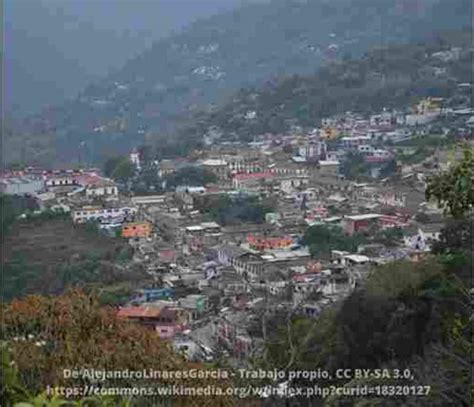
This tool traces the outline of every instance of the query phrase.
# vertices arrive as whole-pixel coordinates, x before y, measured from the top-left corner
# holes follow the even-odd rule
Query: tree
[[[308,228],[303,237],[303,244],[309,246],[311,255],[313,256],[326,256],[330,254],[331,250],[340,250],[353,252],[357,250],[357,247],[365,241],[363,236],[356,234],[349,236],[345,235],[339,227],[333,227],[325,225],[316,225]]]
[[[215,174],[209,170],[204,168],[192,166],[188,166],[178,170],[173,174],[167,177],[167,186],[174,187],[182,185],[191,186],[203,186],[210,183],[214,182],[218,179]]]
[[[43,392],[47,386],[73,386],[84,385],[90,382],[87,378],[76,379],[63,376],[64,369],[73,369],[90,368],[109,371],[128,370],[140,371],[146,369],[165,371],[187,370],[191,368],[206,369],[203,365],[191,366],[165,342],[160,340],[156,333],[141,326],[124,321],[118,318],[114,309],[101,307],[97,298],[78,291],[72,291],[61,296],[53,297],[31,296],[2,307],[3,323],[3,336],[8,345],[11,358],[18,371],[18,377],[31,393]],[[131,387],[146,383],[151,385],[164,384],[182,384],[188,386],[219,385],[228,387],[230,383],[226,380],[193,379],[182,381],[176,378],[155,380],[151,383],[131,378],[118,380],[106,378],[100,385],[104,387]],[[214,405],[216,400],[204,397],[199,399],[198,405]],[[142,405],[143,400],[137,400],[137,405]]]
[[[135,170],[134,165],[127,159],[129,158],[124,158],[119,161],[114,170],[112,173],[112,178],[113,178],[121,182],[127,182],[134,174]]]
[[[119,156],[108,159],[104,164],[104,174],[108,177],[115,179],[122,182],[126,182],[134,175],[135,169],[133,165],[130,161],[127,156]]]
[[[384,165],[380,171],[380,176],[383,178],[389,177],[397,174],[398,168],[397,164],[395,159],[391,159],[388,163]]]
[[[369,167],[364,158],[361,154],[353,152],[349,152],[342,163],[341,168],[341,172],[346,178],[351,179],[357,179],[362,178],[367,176],[369,169]]]
[[[426,190],[426,200],[435,199],[443,209],[445,213],[457,218],[464,218],[468,212],[470,212],[474,203],[474,149],[466,144],[463,147],[463,158],[447,170],[429,178]]]

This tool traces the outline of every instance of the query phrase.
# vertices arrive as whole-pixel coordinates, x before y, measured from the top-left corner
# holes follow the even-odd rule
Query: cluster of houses
[[[114,181],[103,177],[98,169],[49,172],[32,168],[1,174],[1,193],[34,196],[42,209],[62,210],[69,213],[73,223],[94,222],[114,239],[121,235],[134,249],[134,262],[141,264],[155,283],[145,284],[117,309],[117,315],[124,320],[147,327],[191,359],[210,361],[223,356],[233,363],[241,364],[262,346],[262,316],[289,309],[309,318],[317,318],[323,309],[342,300],[361,284],[367,274],[374,266],[401,259],[417,261],[429,252],[431,242],[437,238],[442,224],[440,210],[424,200],[425,170],[411,168],[395,180],[379,180],[362,184],[349,181],[340,176],[339,167],[347,152],[358,151],[367,162],[376,166],[394,159],[394,152],[388,145],[414,137],[423,137],[419,129],[446,113],[441,100],[432,98],[420,102],[409,114],[384,110],[367,118],[348,113],[323,120],[320,127],[307,132],[297,129],[285,135],[263,135],[248,144],[214,141],[195,159],[163,160],[157,164],[157,176],[165,178],[185,166],[195,165],[214,173],[216,182],[206,185],[181,185],[160,194],[138,196],[122,191]],[[221,224],[200,208],[199,202],[210,196],[273,198],[275,205],[265,216],[265,223]],[[351,252],[336,249],[316,257],[304,242],[305,231],[316,225],[339,229],[343,235],[366,234],[368,242]],[[379,231],[398,229],[404,236],[388,245],[373,240]],[[139,174],[143,165],[139,152],[132,150],[130,160]],[[421,212],[430,220],[422,223],[416,219]]]

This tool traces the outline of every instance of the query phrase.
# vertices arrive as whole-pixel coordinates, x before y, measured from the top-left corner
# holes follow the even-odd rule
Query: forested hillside
[[[111,149],[124,151],[148,138],[165,137],[175,133],[176,127],[195,112],[222,102],[236,90],[243,87],[259,86],[268,80],[294,74],[307,75],[314,73],[320,66],[334,60],[357,58],[370,48],[409,42],[425,37],[429,32],[469,26],[471,9],[469,0],[420,0],[415,2],[402,0],[336,0],[303,1],[275,0],[271,2],[245,6],[235,11],[198,21],[179,33],[157,42],[148,50],[105,79],[89,87],[75,100],[29,120],[23,128],[27,138],[43,133],[54,134],[50,156],[61,157],[65,162],[77,161],[80,153],[90,161],[101,160]]]
[[[470,32],[466,31],[452,31],[434,36],[425,42],[377,48],[358,59],[348,59],[331,63],[321,68],[317,74],[308,76],[295,75],[268,82],[261,88],[248,88],[237,93],[229,102],[209,113],[199,117],[200,132],[206,131],[207,127],[216,126],[228,138],[250,139],[255,135],[270,132],[278,133],[288,130],[291,125],[310,126],[318,126],[321,118],[348,111],[367,113],[380,111],[383,107],[405,109],[424,97],[442,97],[448,99],[452,96],[459,95],[458,83],[471,81],[473,53]],[[436,57],[436,53],[452,49],[461,48],[459,59],[443,61]],[[255,112],[255,118],[250,119],[246,118],[246,112]]]

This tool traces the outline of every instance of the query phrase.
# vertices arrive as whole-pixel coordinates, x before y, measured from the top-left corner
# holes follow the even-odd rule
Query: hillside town
[[[464,106],[454,109],[445,108],[442,98],[427,98],[412,106],[410,114],[384,109],[367,117],[350,112],[323,119],[318,127],[311,129],[294,128],[286,134],[264,134],[247,143],[222,141],[219,134],[207,135],[205,148],[186,158],[146,161],[137,148],[128,157],[134,176],[126,182],[106,177],[98,167],[57,171],[31,167],[2,173],[1,190],[3,194],[28,196],[36,201],[38,209],[19,218],[46,213],[68,213],[73,224],[92,223],[109,239],[126,239],[133,250],[132,263],[146,271],[153,283],[144,284],[115,309],[119,317],[147,327],[194,361],[212,361],[224,358],[236,366],[245,366],[247,358],[262,348],[265,338],[265,316],[279,311],[317,319],[323,309],[337,304],[361,284],[374,266],[402,259],[417,262],[428,253],[442,226],[442,212],[432,203],[426,201],[424,193],[427,177],[449,165],[451,146],[462,139],[471,140],[474,126],[474,110]],[[182,178],[177,186],[167,182],[176,172],[199,168],[212,177],[211,182],[192,183]],[[162,186],[138,195],[132,188],[148,167]],[[364,181],[359,183],[345,167],[358,156],[366,170]],[[329,231],[341,237],[338,242],[313,240],[311,230]],[[241,206],[248,207],[262,210],[253,217],[245,213],[232,218],[225,213]],[[419,158],[418,152],[435,140],[434,147],[426,157]],[[222,210],[212,212],[212,206],[222,201],[229,205]],[[247,112],[251,121],[259,112]],[[469,84],[459,84],[460,92]]]

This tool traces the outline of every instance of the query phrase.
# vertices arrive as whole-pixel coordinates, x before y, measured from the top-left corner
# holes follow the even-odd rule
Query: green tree
[[[203,186],[207,184],[215,182],[217,179],[216,175],[209,170],[201,167],[189,166],[180,169],[166,178],[168,187],[174,187],[182,185],[193,186]]]
[[[346,178],[351,179],[358,179],[363,178],[367,176],[369,171],[369,167],[364,158],[361,154],[354,152],[349,152],[342,163],[341,168],[341,172]]]
[[[456,218],[463,218],[471,211],[474,203],[474,149],[467,144],[463,146],[463,158],[459,161],[451,165],[449,169],[429,178],[426,190],[426,199],[435,199],[445,212]]]
[[[357,250],[357,247],[365,242],[365,238],[361,235],[357,234],[350,236],[345,235],[342,230],[338,227],[323,225],[317,225],[307,228],[303,237],[303,243],[309,246],[312,257],[319,256],[326,256],[330,254],[331,250],[340,250],[353,252]]]
[[[106,176],[117,180],[123,182],[127,181],[134,175],[135,169],[133,165],[130,161],[127,156],[119,156],[108,159],[104,164],[103,169]]]

